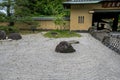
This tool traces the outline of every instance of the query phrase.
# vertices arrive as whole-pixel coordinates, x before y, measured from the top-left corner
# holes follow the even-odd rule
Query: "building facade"
[[[90,27],[95,25],[96,22],[97,24],[98,29],[99,27],[102,27],[103,22],[104,23],[108,23],[102,20],[104,19],[108,19],[112,20],[112,30],[115,31],[117,30],[118,24],[118,19],[120,12],[120,1],[118,0],[109,0],[111,1],[107,0],[69,0],[63,3],[65,7],[66,8],[70,8],[70,30],[88,30],[89,28]],[[101,26],[100,25],[101,21],[102,22]]]

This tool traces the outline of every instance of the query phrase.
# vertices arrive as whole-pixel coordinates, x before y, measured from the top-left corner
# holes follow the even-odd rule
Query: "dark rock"
[[[57,45],[55,50],[56,52],[65,53],[70,53],[75,52],[75,50],[71,45],[71,44],[66,41],[63,41],[61,42]]]
[[[52,35],[57,35],[59,33],[55,32],[51,32]]]
[[[108,36],[104,36],[103,40],[102,41],[103,44],[108,45],[109,45],[110,41],[110,37]]]
[[[97,39],[101,41],[103,41],[104,37],[109,35],[109,34],[111,31],[109,29],[97,30],[90,28],[90,30],[89,30],[91,35]]]
[[[2,40],[6,39],[6,32],[4,31],[0,31],[0,40]]]
[[[103,32],[96,32],[95,34],[94,32],[94,37],[99,40],[102,41],[103,41],[104,37],[109,35],[107,34],[109,33]]]
[[[56,32],[51,32],[52,37],[53,36],[57,36],[59,34]]]
[[[103,32],[110,33],[112,31],[109,29],[103,29]]]
[[[97,30],[96,27],[90,27],[88,30],[89,34],[90,33],[94,31]]]
[[[8,35],[8,39],[18,40],[23,38],[22,37],[19,33],[18,33],[12,33]]]

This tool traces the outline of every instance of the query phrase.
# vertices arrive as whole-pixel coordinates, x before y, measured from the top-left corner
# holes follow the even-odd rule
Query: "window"
[[[84,16],[78,16],[78,23],[84,23]]]

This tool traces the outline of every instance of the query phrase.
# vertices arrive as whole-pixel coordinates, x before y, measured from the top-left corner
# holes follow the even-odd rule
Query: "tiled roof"
[[[68,0],[62,4],[93,4],[98,3],[104,1],[120,1],[120,0]]]
[[[98,3],[102,1],[103,0],[69,0],[63,3],[64,4],[85,4]]]
[[[66,0],[68,1],[79,2],[91,1],[102,1],[100,0]]]

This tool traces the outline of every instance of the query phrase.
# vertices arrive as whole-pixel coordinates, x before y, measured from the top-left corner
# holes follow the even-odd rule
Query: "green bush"
[[[8,26],[9,33],[12,33],[19,32],[19,29],[17,27],[13,26]]]
[[[9,31],[7,26],[0,26],[0,30],[2,30],[6,32],[7,34]]]
[[[13,26],[0,26],[0,30],[4,30],[7,34],[12,33],[19,32],[19,29],[17,27]]]

